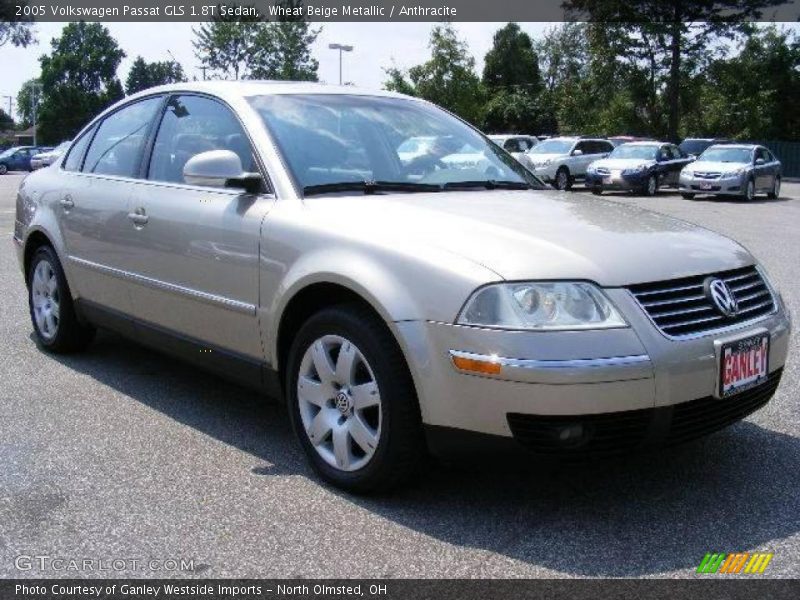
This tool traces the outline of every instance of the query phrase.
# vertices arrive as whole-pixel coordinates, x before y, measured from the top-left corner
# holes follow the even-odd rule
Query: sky
[[[430,31],[435,23],[325,23],[313,49],[313,55],[319,62],[319,79],[329,83],[338,83],[338,51],[330,50],[328,44],[334,42],[354,46],[353,52],[343,54],[343,80],[362,87],[380,88],[385,78],[383,69],[394,64],[403,69],[427,60],[430,55],[427,45]],[[118,75],[124,84],[131,63],[139,55],[150,61],[170,60],[170,52],[190,77],[202,78],[192,44],[192,23],[172,23],[161,25],[142,23],[105,23],[112,35],[127,54],[120,66]],[[24,49],[4,46],[0,50],[0,104],[8,112],[8,95],[15,98],[24,81],[39,76],[39,56],[50,51],[50,41],[59,35],[65,23],[38,23],[37,28],[38,44]],[[504,23],[456,23],[455,27],[475,58],[478,72],[482,72],[484,55],[491,47],[493,34]],[[540,37],[552,23],[520,23],[521,27],[533,37]]]

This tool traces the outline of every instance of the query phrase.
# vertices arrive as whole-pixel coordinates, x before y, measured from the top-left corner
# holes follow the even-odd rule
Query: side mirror
[[[572,152],[573,157],[574,156],[579,156],[583,155],[583,151],[578,149],[577,149]]]
[[[765,164],[765,160],[762,158],[757,158],[755,161],[755,165],[757,166]]]
[[[230,150],[214,150],[201,153],[191,157],[186,163],[183,169],[184,180],[187,184],[200,186],[242,188],[248,193],[256,193],[260,190],[262,178],[259,173],[249,173],[244,171],[239,156]]]

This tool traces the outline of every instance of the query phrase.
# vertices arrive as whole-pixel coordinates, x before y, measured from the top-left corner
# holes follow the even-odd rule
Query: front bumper
[[[725,195],[738,196],[742,194],[744,184],[744,180],[743,176],[737,176],[713,179],[697,178],[681,173],[679,180],[679,192],[684,193]]]
[[[586,186],[592,188],[599,188],[605,190],[638,190],[646,187],[647,182],[650,172],[644,172],[632,174],[622,174],[618,177],[612,177],[609,175],[600,174],[595,172],[587,172],[586,177]]]
[[[543,166],[532,166],[530,169],[535,175],[547,183],[551,183],[555,180],[555,176],[557,169],[558,164],[553,163]]]
[[[688,339],[671,339],[662,334],[641,310],[629,291],[622,289],[607,289],[607,294],[627,318],[631,328],[564,332],[526,332],[483,329],[436,322],[406,322],[396,324],[417,387],[424,424],[436,428],[445,428],[509,438],[516,436],[512,423],[518,414],[523,419],[562,419],[579,416],[590,419],[601,419],[603,415],[646,411],[707,400],[713,397],[718,382],[716,344],[741,338],[766,330],[770,333],[769,369],[771,374],[779,373],[786,361],[791,321],[779,299],[776,312],[755,323]],[[453,364],[453,352],[497,358],[507,366],[499,375],[478,375],[461,372]]]

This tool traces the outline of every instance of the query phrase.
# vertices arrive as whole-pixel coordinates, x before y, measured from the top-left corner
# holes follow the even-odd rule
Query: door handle
[[[140,227],[148,223],[149,218],[146,214],[144,208],[140,207],[133,212],[128,213],[128,217],[135,225]]]
[[[67,195],[68,196],[65,196],[59,201],[60,205],[66,209],[70,209],[74,207],[74,201],[73,201],[71,196]]]

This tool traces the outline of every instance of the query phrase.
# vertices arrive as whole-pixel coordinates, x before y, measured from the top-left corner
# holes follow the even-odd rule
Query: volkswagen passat
[[[747,201],[753,200],[756,194],[763,193],[770,199],[779,198],[781,181],[781,163],[766,147],[749,144],[727,144],[711,146],[701,154],[697,161],[683,169],[680,175],[680,191],[684,198],[691,199],[698,194],[711,194],[723,196],[735,196]]]
[[[786,358],[790,321],[781,298],[755,259],[737,242],[690,224],[615,203],[585,201],[548,190],[526,169],[472,127],[427,102],[394,94],[306,84],[207,82],[155,88],[125,99],[88,124],[59,163],[28,176],[19,188],[14,236],[26,282],[35,338],[45,351],[66,352],[86,348],[97,327],[109,328],[274,395],[283,393],[296,434],[313,467],[328,481],[359,492],[391,486],[411,474],[426,450],[443,453],[489,445],[526,447],[540,455],[588,456],[632,452],[648,444],[675,444],[726,426],[764,405],[777,387]],[[475,168],[454,167],[439,159],[467,146],[483,156]],[[430,139],[425,152],[401,161],[399,151],[408,140]]]

